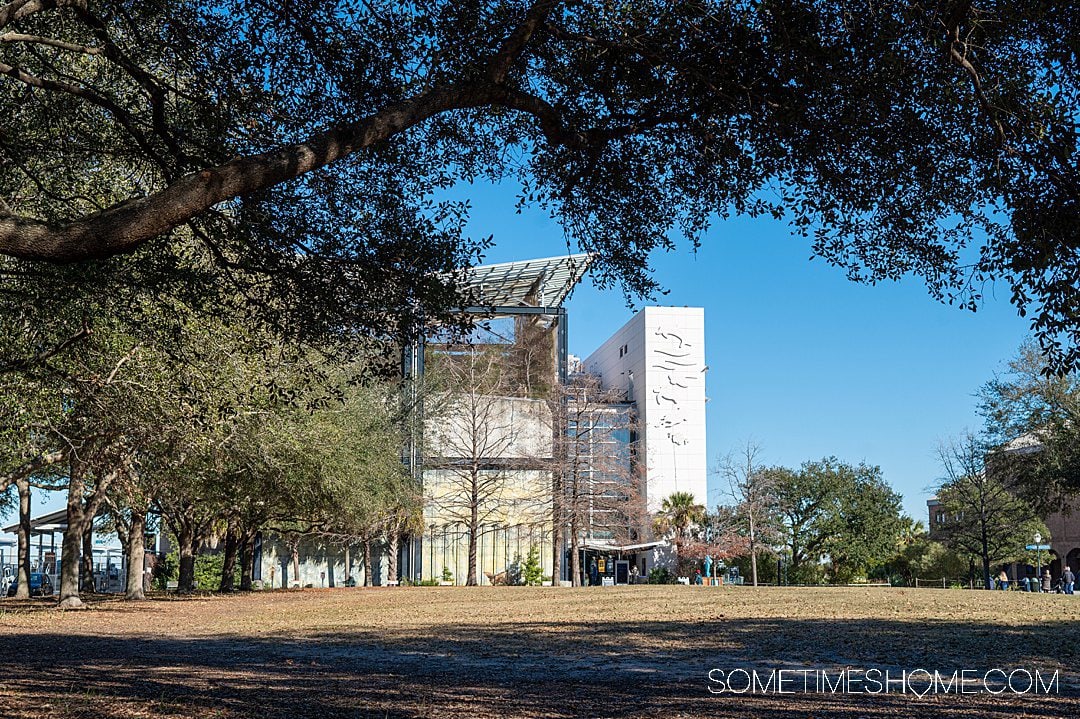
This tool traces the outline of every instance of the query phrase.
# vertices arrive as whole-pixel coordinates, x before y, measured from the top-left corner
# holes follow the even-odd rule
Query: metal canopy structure
[[[616,552],[621,553],[642,551],[670,545],[666,540],[662,540],[633,544],[619,545],[593,539],[586,539],[580,546],[581,549],[602,552]]]
[[[469,270],[466,277],[466,287],[474,292],[478,303],[483,306],[500,307],[532,306],[537,307],[559,307],[583,276],[594,259],[589,253],[565,256],[515,261],[474,267]]]
[[[554,334],[554,354],[556,375],[560,381],[565,381],[567,374],[567,310],[562,305],[593,262],[591,253],[524,260],[472,267],[465,272],[461,284],[474,304],[458,309],[461,313],[474,316],[479,323],[491,320],[511,319],[514,323],[514,334],[522,326],[538,326]],[[425,461],[420,432],[417,428],[423,421],[423,399],[417,392],[417,383],[409,382],[409,388],[420,422],[411,426],[402,460],[414,478],[422,485]],[[434,578],[434,558],[430,567],[423,566],[424,538],[423,534],[412,538],[400,559],[408,576],[424,574],[425,569],[430,578]],[[420,378],[424,374],[425,350],[430,338],[422,336],[403,348],[403,375],[407,378]]]
[[[31,519],[31,535],[43,535],[52,534],[57,532],[62,533],[67,530],[67,510],[63,509]],[[19,524],[15,523],[0,530],[5,533],[16,533],[19,529]]]

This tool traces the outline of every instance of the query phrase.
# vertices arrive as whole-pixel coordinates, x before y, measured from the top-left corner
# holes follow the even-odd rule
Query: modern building
[[[345,547],[313,537],[290,538],[263,531],[256,540],[253,579],[262,587],[333,587],[366,581],[384,585],[400,579],[466,583],[471,564],[481,585],[515,579],[534,549],[539,558],[541,575],[554,584],[570,581],[572,565],[579,575],[621,584],[667,560],[665,541],[652,537],[648,514],[673,492],[691,492],[702,502],[706,497],[704,316],[701,308],[646,307],[584,360],[568,353],[568,312],[563,305],[592,262],[588,254],[486,265],[470,269],[465,281],[472,303],[461,310],[474,320],[471,336],[463,337],[437,326],[403,352],[403,369],[421,412],[410,431],[402,457],[424,494],[423,530],[400,543],[394,578],[385,543],[373,543],[370,568],[358,546]],[[56,534],[63,531],[64,512],[36,520],[37,565],[55,573]],[[105,552],[99,564],[108,578],[123,578],[122,561]]]
[[[445,338],[434,332],[405,355],[407,372],[453,388],[437,411],[432,409],[408,458],[425,494],[424,535],[416,538],[399,562],[404,577],[465,583],[469,571],[471,542],[481,584],[501,581],[519,571],[531,548],[538,549],[545,576],[555,583],[568,581],[574,545],[582,574],[595,559],[612,581],[627,581],[632,569],[642,574],[666,559],[663,541],[652,538],[646,513],[630,510],[632,498],[642,498],[646,509],[654,512],[672,491],[690,492],[704,502],[706,494],[704,315],[702,308],[646,307],[583,361],[567,352],[567,314],[563,304],[591,262],[588,254],[476,267],[468,277],[476,304],[464,310],[477,318],[477,330],[470,338]],[[587,404],[571,390],[579,373],[594,376],[605,393],[604,405]],[[562,529],[558,548],[553,545],[553,505],[581,503]],[[569,444],[577,446],[576,459],[589,455],[589,466],[566,469]],[[555,554],[561,553],[561,576],[551,577]],[[581,447],[587,423],[590,439]]]
[[[707,458],[706,449],[704,312],[702,308],[672,307],[645,307],[584,361],[585,371],[598,377],[604,386],[624,391],[638,418],[639,446],[638,455],[646,476],[647,499],[649,511],[656,511],[664,498],[675,492],[690,492],[703,503],[707,496]]]

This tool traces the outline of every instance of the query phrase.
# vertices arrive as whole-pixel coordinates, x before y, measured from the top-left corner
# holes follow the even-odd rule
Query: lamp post
[[[1042,536],[1040,532],[1036,531],[1033,538],[1036,545],[1037,563],[1037,580],[1041,583],[1042,574],[1041,569],[1041,550],[1040,546],[1042,541]]]

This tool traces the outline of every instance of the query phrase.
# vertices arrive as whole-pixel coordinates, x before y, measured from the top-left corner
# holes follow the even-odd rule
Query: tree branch
[[[91,55],[101,54],[104,51],[98,47],[93,47],[71,43],[42,36],[28,35],[15,32],[8,32],[0,35],[0,43],[23,43],[41,45],[52,47],[72,52]]]
[[[502,89],[487,84],[435,89],[388,107],[355,123],[335,127],[313,136],[304,142],[261,154],[237,158],[224,164],[184,176],[162,190],[142,198],[131,199],[66,224],[52,224],[32,218],[0,214],[0,253],[19,258],[65,263],[102,258],[133,251],[147,241],[170,231],[217,204],[270,187],[327,165],[384,140],[441,112],[493,104],[505,96]]]
[[[34,474],[49,466],[57,464],[65,460],[67,456],[67,449],[43,453],[5,474],[0,476],[0,492],[6,490],[12,483]]]
[[[39,0],[14,0],[0,8],[0,28],[4,27],[13,21],[20,18],[44,9],[44,4]]]
[[[86,9],[86,0],[13,0],[0,8],[0,30],[15,20],[19,20],[47,9],[67,7]]]
[[[84,321],[82,328],[74,334],[53,347],[42,351],[29,358],[8,363],[0,366],[0,374],[15,371],[19,371],[45,362],[52,357],[61,353],[74,344],[89,336],[92,331],[89,325]]]
[[[545,23],[547,17],[558,4],[557,0],[538,0],[527,11],[525,18],[503,42],[498,51],[489,62],[487,70],[488,79],[495,84],[502,84],[505,80],[514,63],[521,54],[539,26]]]

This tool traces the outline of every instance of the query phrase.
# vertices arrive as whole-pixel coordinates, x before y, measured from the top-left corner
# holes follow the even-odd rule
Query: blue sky
[[[654,255],[656,277],[670,292],[656,304],[704,306],[706,327],[708,454],[711,463],[751,439],[762,447],[765,463],[792,466],[833,454],[846,461],[880,465],[887,480],[903,494],[905,511],[925,521],[925,501],[941,474],[936,454],[939,443],[967,429],[980,429],[975,393],[1017,350],[1029,328],[1008,302],[1008,288],[987,288],[985,303],[976,314],[935,302],[917,277],[873,287],[848,282],[843,272],[818,259],[811,261],[808,242],[791,236],[785,223],[761,217],[716,224],[695,255],[685,242],[677,252]],[[495,246],[485,254],[485,263],[566,254],[566,243],[560,227],[537,210],[515,214],[513,190],[477,184],[456,189],[454,196],[470,198],[473,207],[469,229],[474,236],[494,235]],[[568,302],[570,352],[585,357],[632,315],[620,291],[599,291],[586,280]],[[721,481],[710,475],[709,506],[725,499]]]

